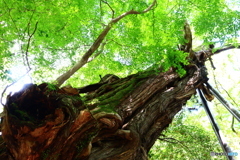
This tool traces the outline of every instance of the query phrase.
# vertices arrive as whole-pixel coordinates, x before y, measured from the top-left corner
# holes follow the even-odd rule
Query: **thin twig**
[[[30,18],[29,19],[29,20],[25,29],[23,32],[24,34],[28,29],[28,35],[30,35],[29,31],[30,25],[30,23],[32,19],[35,12],[35,10],[33,10],[33,12]],[[24,37],[23,38],[24,40]]]
[[[214,52],[213,54],[219,53],[227,50],[237,48],[235,49],[240,48],[240,44],[237,46],[235,46],[231,45],[227,46],[224,48],[219,49]]]
[[[190,150],[189,147],[184,144],[180,141],[174,138],[169,138],[167,137],[162,139],[160,138],[157,139],[161,140],[171,143],[175,143],[176,144],[177,143],[184,147],[186,150],[190,151]],[[172,142],[166,139],[168,139],[173,140],[177,142]],[[192,152],[188,152],[190,153]]]
[[[14,20],[13,19],[13,18],[10,13],[11,11],[11,10],[5,1],[6,0],[3,0],[6,6],[9,11],[9,16],[11,19],[18,33],[18,35],[20,38],[19,34],[20,32]]]
[[[102,0],[100,1],[104,3],[111,9],[112,13],[112,19],[114,19],[114,16],[115,12],[111,6],[110,6],[108,2]]]
[[[27,25],[28,35],[28,36],[32,35],[30,33],[30,23],[32,20],[33,16],[35,12],[33,12],[29,20]]]
[[[132,48],[133,46],[124,45],[120,43],[113,39],[111,39],[107,40],[113,42],[122,47],[127,47]]]
[[[218,83],[216,79],[216,76],[213,69],[212,71],[213,77],[215,85],[218,91],[219,91]]]
[[[27,65],[27,70],[31,70],[28,59],[28,56],[27,56],[30,43],[31,36],[30,38],[31,34],[30,33],[30,24],[32,20],[33,16],[35,12],[36,11],[34,11],[29,19],[28,23],[26,27],[26,28],[23,33],[25,33],[27,30],[27,36],[29,37],[28,40],[26,51],[25,54],[23,51],[22,55],[23,53],[23,62],[26,67]],[[25,36],[23,36],[22,41],[25,39]],[[21,50],[24,50],[22,48],[22,44],[21,46]],[[25,62],[26,60],[26,64]]]
[[[236,106],[238,106],[236,102],[235,101],[228,92],[222,85],[219,81],[218,83],[220,86],[228,96],[233,102]]]
[[[233,102],[237,107],[237,104],[234,99],[233,99],[225,88],[218,82],[218,83],[228,96]],[[231,128],[233,132],[237,133],[234,128],[234,116],[232,116],[232,119]]]
[[[213,61],[211,57],[212,56],[209,56],[209,60],[212,68],[213,68],[214,71],[216,68],[213,63]]]
[[[156,9],[157,5],[157,0],[154,0],[152,4],[146,9],[141,13],[145,13],[153,9],[154,9],[154,6]]]
[[[235,129],[234,128],[234,116],[232,116],[232,119],[231,128],[233,132],[237,133]]]
[[[29,36],[26,49],[25,53],[25,57],[29,71],[31,70],[30,64],[28,58],[28,53],[31,39],[35,32],[36,32],[37,28],[38,22],[36,22],[34,30],[31,35],[29,30],[31,29],[29,29],[30,27],[28,29],[28,36]]]
[[[70,48],[55,48],[47,47],[43,47],[46,49],[59,51],[63,51],[74,50],[79,49],[81,47],[88,47],[92,45],[81,45],[83,46],[79,46]]]
[[[102,12],[103,14],[102,9],[102,1],[100,0],[99,3],[100,1],[99,5],[100,11],[100,20],[102,23]]]

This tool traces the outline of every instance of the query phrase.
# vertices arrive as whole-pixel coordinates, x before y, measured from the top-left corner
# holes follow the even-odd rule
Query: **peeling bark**
[[[160,134],[172,121],[175,114],[179,112],[188,99],[194,94],[196,89],[203,83],[204,79],[201,77],[200,70],[196,65],[190,65],[186,67],[187,72],[186,76],[180,78],[173,68],[166,72],[147,71],[132,75],[125,78],[117,79],[103,83],[98,87],[82,96],[78,95],[78,89],[67,87],[59,88],[53,85],[44,83],[40,85],[30,84],[26,86],[23,90],[8,97],[6,105],[4,109],[4,115],[1,122],[2,132],[0,148],[0,159],[19,160],[34,160],[43,159],[47,160],[54,159],[62,160],[71,159],[88,159],[92,160],[105,159],[113,160],[118,159],[136,160],[147,159],[147,154],[150,149]]]

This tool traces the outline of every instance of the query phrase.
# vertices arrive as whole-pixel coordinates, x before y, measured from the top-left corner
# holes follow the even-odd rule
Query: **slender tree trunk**
[[[176,113],[178,113],[189,98],[194,94],[197,87],[202,84],[202,79],[200,75],[200,69],[193,65],[186,67],[187,72],[186,76],[180,78],[173,68],[166,72],[147,71],[132,75],[125,78],[110,80],[85,87],[86,95],[80,96],[78,92],[83,90],[83,88],[77,89],[69,87],[64,87],[60,89],[56,86],[44,83],[40,85],[30,84],[26,86],[23,90],[8,97],[1,123],[1,128],[2,132],[0,148],[0,159],[19,160],[35,160],[42,159],[47,160],[54,159],[58,160],[81,159],[100,160],[104,159],[115,160],[138,160],[147,159],[148,152],[160,134],[172,121]]]

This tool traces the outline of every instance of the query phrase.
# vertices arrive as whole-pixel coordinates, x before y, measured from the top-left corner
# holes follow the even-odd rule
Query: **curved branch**
[[[196,52],[195,53],[196,58],[197,56],[198,61],[203,62],[205,62],[209,57],[210,62],[211,60],[211,56],[212,56],[221,52],[226,51],[232,49],[238,49],[240,48],[240,44],[236,46],[230,45],[223,46],[223,48],[220,48],[214,51],[211,48],[207,50],[203,50]]]
[[[156,5],[157,1],[158,0],[154,0],[151,5],[142,12],[138,12],[134,10],[130,10],[130,11],[124,13],[116,18],[112,19],[100,34],[92,45],[89,49],[82,57],[80,61],[79,61],[69,70],[56,79],[56,85],[59,87],[68,79],[78,70],[82,67],[87,63],[90,56],[97,50],[104,39],[114,24],[116,23],[126,16],[132,14],[140,14],[145,13],[151,10]]]
[[[240,48],[240,44],[237,46],[230,45],[224,48],[219,49],[214,52],[213,54],[216,54],[230,49],[234,49],[237,48],[235,49],[239,48],[238,49]]]
[[[155,5],[156,7],[157,3],[157,0],[154,0],[152,4],[141,13],[145,13],[153,9]]]

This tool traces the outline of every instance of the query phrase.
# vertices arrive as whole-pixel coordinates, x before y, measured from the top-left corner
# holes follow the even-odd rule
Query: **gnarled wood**
[[[0,158],[19,160],[58,159],[58,160],[75,159],[107,159],[111,160],[120,159],[135,159],[139,160],[143,159],[147,159],[147,154],[161,132],[171,123],[174,116],[182,107],[191,96],[195,93],[195,89],[201,85],[203,81],[198,66],[191,65],[186,68],[188,73],[185,77],[180,78],[173,68],[164,73],[160,72],[150,71],[143,72],[105,83],[97,89],[87,93],[84,97],[80,97],[76,89],[69,87],[64,87],[60,89],[56,86],[44,83],[40,85],[29,84],[23,90],[8,97],[2,122],[1,154]]]

